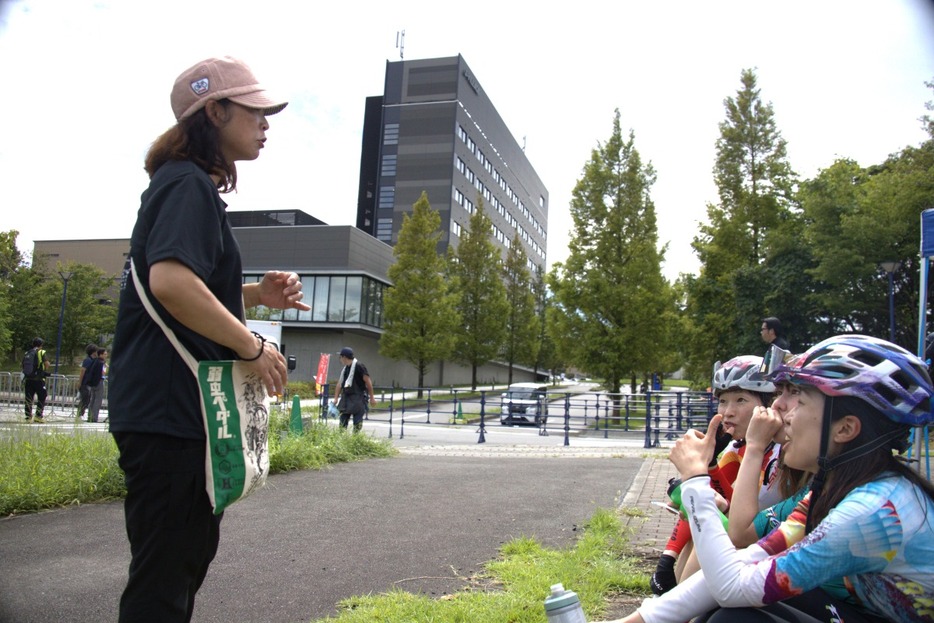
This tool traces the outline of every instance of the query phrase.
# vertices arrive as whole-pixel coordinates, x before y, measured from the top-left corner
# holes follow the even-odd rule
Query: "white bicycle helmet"
[[[714,373],[711,387],[716,397],[726,390],[739,389],[760,393],[771,394],[775,392],[775,385],[763,375],[761,370],[763,357],[746,355],[734,357],[725,363],[718,362],[714,363]]]

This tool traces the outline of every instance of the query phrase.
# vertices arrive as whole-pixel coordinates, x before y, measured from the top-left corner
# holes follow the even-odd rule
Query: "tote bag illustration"
[[[264,485],[269,471],[268,433],[270,400],[260,379],[240,361],[197,361],[157,313],[139,281],[134,264],[131,259],[131,273],[138,294],[148,313],[161,328],[196,378],[201,399],[201,408],[206,434],[206,484],[207,492],[216,515],[235,502],[246,497]]]

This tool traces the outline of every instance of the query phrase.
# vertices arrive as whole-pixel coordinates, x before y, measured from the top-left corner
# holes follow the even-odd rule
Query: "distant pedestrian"
[[[78,399],[76,419],[78,420],[82,419],[90,403],[90,391],[87,384],[89,369],[97,357],[98,345],[89,343],[86,347],[86,357],[82,363],[78,381]]]
[[[760,335],[763,341],[771,345],[775,345],[789,352],[791,348],[784,334],[780,320],[776,317],[767,317],[762,320],[762,324],[760,330]]]
[[[89,369],[87,385],[89,390],[88,422],[98,422],[98,418],[103,398],[104,383],[103,381],[105,370],[107,350],[104,348],[98,348],[96,352],[96,357]]]
[[[337,406],[340,412],[340,426],[346,430],[351,417],[353,418],[354,432],[359,432],[362,428],[364,413],[368,410],[367,403],[375,405],[376,401],[371,379],[365,366],[355,358],[352,349],[345,346],[340,352],[340,360],[343,366],[337,385]]]
[[[25,416],[27,422],[43,423],[43,412],[47,396],[47,391],[45,379],[48,374],[49,363],[46,356],[46,351],[43,347],[44,339],[37,337],[32,341],[32,346],[24,355],[22,370],[24,376]],[[35,414],[33,418],[33,404],[35,404]]]

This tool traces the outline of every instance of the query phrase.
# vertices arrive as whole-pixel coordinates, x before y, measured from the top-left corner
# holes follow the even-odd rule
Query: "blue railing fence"
[[[644,394],[614,394],[598,391],[571,391],[560,387],[549,389],[536,405],[512,418],[509,412],[506,386],[474,390],[459,388],[408,388],[374,387],[378,405],[369,408],[365,419],[389,423],[389,437],[398,436],[404,438],[406,424],[437,425],[469,424],[478,426],[478,443],[484,443],[488,427],[494,426],[527,424],[537,426],[541,435],[564,433],[564,445],[570,445],[571,436],[585,432],[605,437],[632,437],[636,434],[642,434],[645,448],[660,447],[662,440],[676,438],[692,427],[706,428],[707,422],[716,411],[716,401],[709,392],[648,391]],[[327,386],[320,397],[321,413],[326,414],[326,406],[334,390],[333,386]]]

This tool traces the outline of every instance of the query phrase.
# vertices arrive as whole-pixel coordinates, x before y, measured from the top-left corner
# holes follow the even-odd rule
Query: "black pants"
[[[82,417],[89,406],[90,400],[90,388],[86,385],[80,385],[78,392],[77,417]]]
[[[695,623],[830,623],[841,621],[848,623],[884,623],[886,619],[868,614],[845,602],[840,601],[821,589],[815,589],[795,597],[759,608],[726,608],[718,609],[695,619]]]
[[[119,621],[123,623],[164,622],[187,622],[191,620],[196,593],[205,579],[208,568],[217,551],[221,517],[213,514],[205,486],[205,442],[151,434],[113,433],[120,451],[119,463],[125,474],[127,493],[125,508],[126,528],[131,550],[128,582],[120,601]]]
[[[347,428],[351,417],[353,420],[354,431],[359,433],[362,429],[364,413],[346,413],[342,412],[339,419],[339,423],[342,428]]]
[[[25,415],[28,420],[32,415],[32,407],[35,403],[35,417],[42,418],[43,412],[47,397],[47,390],[44,378],[38,379],[27,379],[24,381],[25,393]]]

